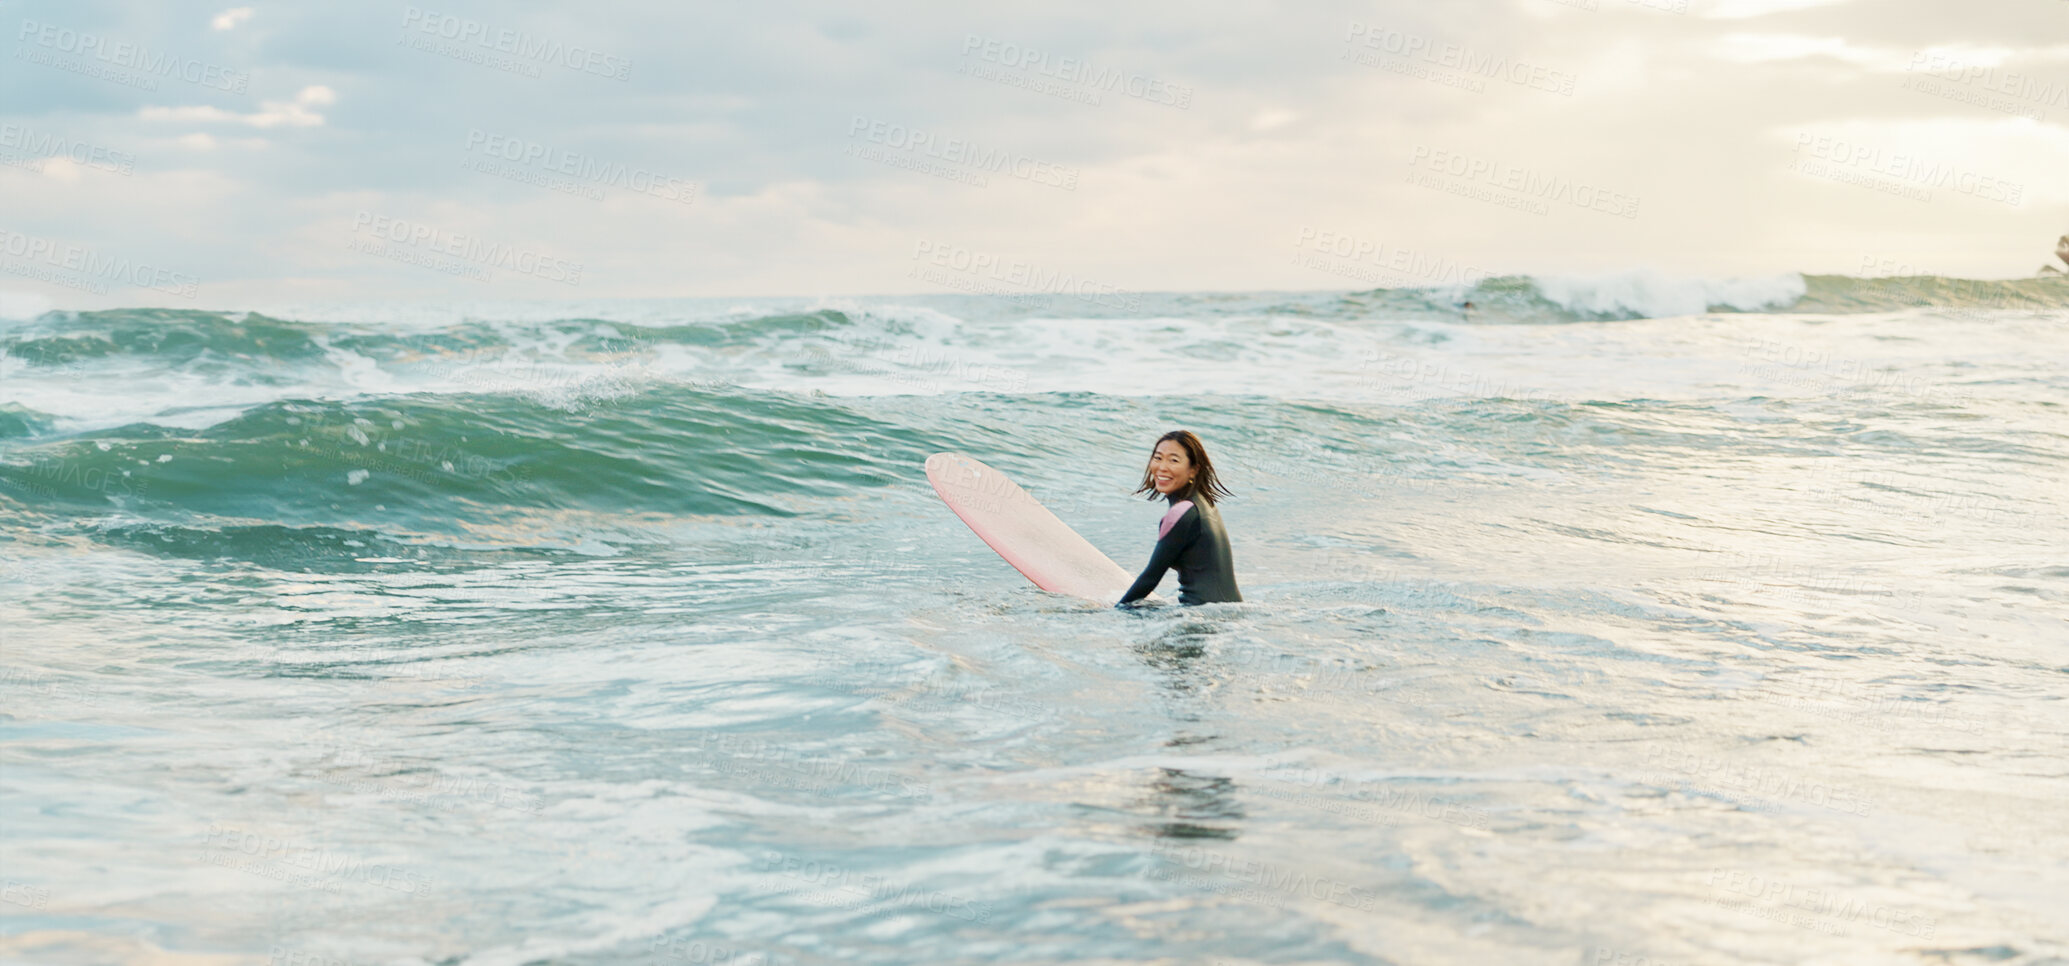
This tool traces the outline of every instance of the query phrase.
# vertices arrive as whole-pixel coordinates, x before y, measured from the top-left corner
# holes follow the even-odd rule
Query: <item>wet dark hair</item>
[[[1191,466],[1195,468],[1194,477],[1185,489],[1173,494],[1173,502],[1185,499],[1197,499],[1211,506],[1232,495],[1220,482],[1202,441],[1192,432],[1185,430],[1174,430],[1161,435],[1152,447],[1151,459],[1155,459],[1155,446],[1167,441],[1177,442],[1186,453]],[[1164,495],[1156,491],[1151,465],[1146,462],[1142,483],[1133,493],[1149,493],[1147,499],[1153,501]]]

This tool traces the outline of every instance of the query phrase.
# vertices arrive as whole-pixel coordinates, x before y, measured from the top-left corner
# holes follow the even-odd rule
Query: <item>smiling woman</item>
[[[1179,600],[1184,605],[1243,600],[1233,574],[1232,551],[1214,503],[1230,494],[1219,481],[1201,440],[1188,430],[1175,430],[1160,437],[1147,464],[1141,486],[1134,492],[1165,496],[1171,507],[1159,524],[1159,537],[1147,566],[1115,606],[1127,606],[1153,592],[1167,570],[1176,567],[1180,579]]]
[[[1299,17],[1253,2],[976,4],[537,3],[0,1],[0,880],[0,962],[648,966],[1256,963],[1881,963],[2028,966],[2061,958],[2069,828],[2061,643],[2069,614],[2069,275],[2048,236],[2069,233],[2069,0],[1976,4],[1842,0],[1517,0],[1328,4]]]

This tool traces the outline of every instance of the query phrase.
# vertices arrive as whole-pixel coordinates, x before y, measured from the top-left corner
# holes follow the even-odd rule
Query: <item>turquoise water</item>
[[[226,313],[138,309],[0,321],[0,622],[4,622],[4,950],[18,962],[399,963],[2037,963],[2069,955],[2065,647],[2069,639],[2069,284],[1793,277],[1708,289],[1496,279],[1459,291],[285,306]],[[1006,471],[1132,573],[1148,555],[1160,510],[1130,495],[1154,437],[1177,426],[1200,433],[1237,498],[1223,506],[1247,603],[1126,613],[1041,594],[974,538],[925,485],[923,458],[956,448]]]

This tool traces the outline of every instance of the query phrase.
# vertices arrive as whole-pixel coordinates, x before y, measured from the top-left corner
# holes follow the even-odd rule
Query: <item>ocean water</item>
[[[2069,283],[1788,276],[1728,283],[1501,278],[1454,290],[296,306],[22,313],[0,322],[1,955],[16,962],[269,964],[1396,963],[2046,963],[2069,958]],[[1201,434],[1235,498],[1223,505],[1246,603],[1122,612],[1036,591],[946,511],[924,481],[924,457],[953,448],[1005,470],[1131,573],[1147,558],[1160,510],[1130,493],[1156,435],[1179,426]]]

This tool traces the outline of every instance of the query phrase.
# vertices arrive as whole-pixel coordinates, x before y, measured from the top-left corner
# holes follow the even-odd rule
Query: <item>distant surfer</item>
[[[1202,442],[1191,431],[1179,430],[1163,434],[1155,445],[1136,493],[1148,493],[1151,501],[1162,495],[1170,505],[1159,525],[1159,535],[1148,564],[1116,606],[1128,606],[1153,592],[1169,568],[1177,569],[1181,605],[1242,601],[1234,575],[1231,547],[1214,503],[1230,494],[1220,483]]]

